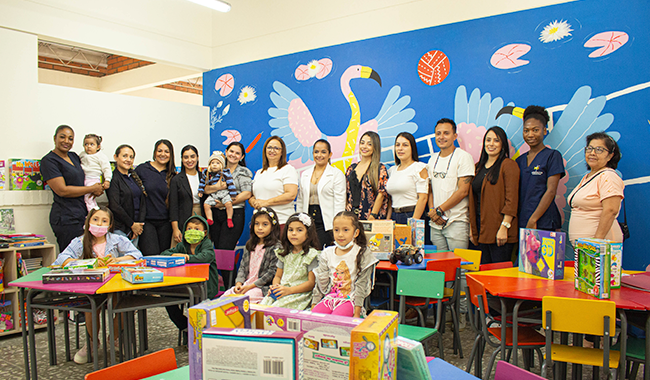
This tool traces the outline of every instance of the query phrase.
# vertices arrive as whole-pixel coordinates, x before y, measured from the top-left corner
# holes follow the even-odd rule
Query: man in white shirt
[[[431,240],[438,250],[453,250],[457,248],[468,249],[469,235],[469,205],[468,196],[470,187],[475,171],[475,166],[472,156],[467,152],[454,146],[457,135],[455,122],[447,118],[443,118],[437,122],[435,129],[435,140],[441,151],[433,154],[427,166],[429,176],[431,184],[428,202],[431,231]]]

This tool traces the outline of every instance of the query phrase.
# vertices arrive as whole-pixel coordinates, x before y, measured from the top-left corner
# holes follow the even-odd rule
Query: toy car
[[[412,245],[404,244],[406,245],[402,245],[398,248],[390,255],[389,260],[392,264],[396,264],[399,259],[404,265],[413,265],[414,263],[418,264],[422,263],[424,257],[420,249]]]

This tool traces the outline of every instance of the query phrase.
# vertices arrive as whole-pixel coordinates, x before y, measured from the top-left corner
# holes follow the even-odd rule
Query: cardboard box
[[[423,346],[420,342],[397,336],[397,353],[396,376],[397,380],[431,380],[431,374],[430,374]]]
[[[149,283],[162,282],[164,278],[164,273],[154,268],[142,267],[123,267],[121,270],[122,279],[130,283],[134,284]]]
[[[146,261],[146,265],[152,267],[156,267],[169,268],[174,267],[181,266],[185,264],[185,257],[175,256],[170,256],[155,255],[151,256],[145,256],[144,258]]]
[[[143,258],[139,260],[127,260],[114,263],[108,265],[108,269],[110,270],[110,273],[121,273],[121,269],[124,267],[141,267],[146,266],[146,262]]]
[[[188,354],[191,380],[203,380],[203,361],[202,357],[203,351],[203,334],[206,329],[211,327],[228,328],[250,328],[250,303],[248,295],[234,295],[232,296],[225,296],[212,300],[207,300],[199,304],[192,307],[188,310],[189,315],[188,322]],[[234,350],[233,353],[238,354]]]
[[[271,331],[267,330],[240,329],[210,328],[204,331],[203,336],[204,354],[202,359],[203,369],[203,379],[235,380],[258,379],[271,379],[302,380],[302,358],[303,334],[299,332]]]
[[[255,311],[256,324],[261,320],[261,325],[265,330],[282,331],[299,331],[304,333],[303,361],[304,380],[347,380],[349,376],[350,349],[351,345],[350,338],[352,330],[361,323],[364,319],[316,313],[306,310],[304,311],[260,305],[251,305],[251,309]]]
[[[390,311],[374,310],[360,325],[353,329],[351,334],[352,356],[349,375],[350,379],[365,380],[377,379],[388,380],[394,380],[396,375],[397,339],[398,313]]]
[[[601,244],[607,244],[606,250],[610,256],[610,289],[617,289],[621,287],[622,259],[622,255],[623,243],[619,243],[609,240],[590,238],[583,240]]]
[[[99,265],[99,260],[95,258],[91,258],[93,259],[85,259],[73,260],[64,266],[64,269],[93,269],[98,267]]]
[[[47,273],[43,274],[42,279],[42,284],[76,283],[103,283],[107,278],[109,274],[109,270],[106,268],[99,268],[95,269],[54,269]]]
[[[601,299],[610,299],[611,260],[611,253],[606,242],[598,241],[594,241],[597,239],[577,239],[575,244],[576,254],[576,259],[574,264],[575,278],[575,289]]]
[[[399,246],[407,244],[411,245],[412,237],[412,231],[410,226],[402,224],[395,224],[394,229],[394,247],[396,250]]]
[[[560,232],[521,228],[519,234],[519,271],[553,280],[564,279],[564,259],[565,255],[566,233]]]
[[[425,233],[424,229],[425,227],[425,223],[423,219],[408,218],[407,221],[408,224],[411,228],[412,232],[411,245],[415,246],[415,247],[423,249],[425,240]]]
[[[394,221],[388,220],[376,220],[372,221],[361,221],[361,224],[365,232],[368,243],[368,247],[378,260],[388,260],[390,255],[393,251],[394,245],[393,239]]]

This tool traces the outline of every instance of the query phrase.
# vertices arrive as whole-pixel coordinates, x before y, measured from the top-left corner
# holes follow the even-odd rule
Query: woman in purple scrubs
[[[557,206],[554,201],[560,179],[566,175],[562,156],[559,151],[547,147],[542,143],[547,132],[547,124],[550,117],[544,107],[531,105],[526,108],[523,115],[524,122],[523,129],[523,138],[529,146],[530,150],[517,158],[516,161],[520,169],[519,204],[519,227],[555,231],[561,227],[561,217]]]

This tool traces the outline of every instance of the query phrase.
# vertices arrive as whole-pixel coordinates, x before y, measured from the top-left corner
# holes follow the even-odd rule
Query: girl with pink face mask
[[[53,265],[65,265],[72,260],[81,259],[102,258],[105,265],[117,262],[142,258],[142,254],[131,242],[128,238],[111,232],[113,225],[113,216],[111,211],[107,208],[102,206],[91,210],[86,218],[83,235],[73,239],[65,250],[59,254]],[[88,362],[88,348],[85,344],[74,356],[74,361],[79,364]],[[89,333],[92,331],[92,318],[90,313],[85,313],[86,326]],[[119,324],[115,323],[116,329]],[[120,336],[117,333],[113,336]],[[117,346],[117,339],[115,343]]]

